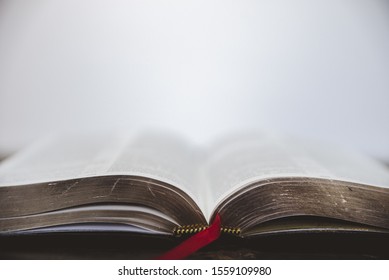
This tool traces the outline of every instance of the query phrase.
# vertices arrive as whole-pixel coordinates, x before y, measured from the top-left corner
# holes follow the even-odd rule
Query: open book
[[[292,138],[261,134],[232,136],[201,147],[171,135],[147,134],[133,137],[113,134],[96,136],[64,135],[48,138],[4,161],[0,166],[0,234],[22,234],[72,231],[122,231],[166,235],[179,235],[194,233],[205,229],[218,212],[221,218],[222,231],[243,237],[284,232],[303,231],[348,231],[389,232],[389,169],[372,160],[336,147],[319,145],[315,143],[298,141]]]

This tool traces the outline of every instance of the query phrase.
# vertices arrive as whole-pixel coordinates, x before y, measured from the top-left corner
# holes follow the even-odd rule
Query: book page
[[[0,186],[13,186],[96,176],[115,175],[128,175],[143,176],[162,181],[180,188],[200,204],[197,177],[199,154],[198,150],[181,139],[166,133],[155,133],[136,136],[125,135],[120,134],[97,134],[93,135],[67,134],[53,136],[49,137],[21,152],[0,164]]]
[[[192,197],[201,209],[203,209],[203,202],[201,198],[201,189],[198,188],[199,184],[199,166],[202,161],[202,153],[197,147],[179,138],[172,135],[160,133],[151,133],[147,134],[143,134],[135,138],[125,147],[117,158],[113,162],[106,174],[110,175],[117,174],[127,174],[145,176],[169,183],[183,190]]]
[[[208,219],[216,205],[230,193],[251,182],[278,177],[314,177],[348,181],[384,187],[389,187],[389,173],[385,167],[363,156],[335,147],[268,134],[244,135],[226,138],[201,149],[177,137],[165,133],[152,133],[135,136],[119,134],[77,135],[66,134],[49,137],[0,164],[0,186],[12,186],[87,177],[113,175],[136,175],[163,181],[181,189],[193,198]]]
[[[210,156],[203,166],[204,172],[209,179],[207,183],[209,191],[207,200],[207,204],[216,206],[223,198],[243,185],[260,180],[278,177],[313,177],[347,181],[383,187],[389,187],[389,172],[386,167],[370,159],[355,153],[329,145],[274,135],[266,134],[252,134],[233,137],[222,140],[210,146],[209,151]],[[211,215],[212,209],[207,208],[207,215]]]
[[[114,160],[120,153],[129,140],[128,136],[111,135],[95,135],[69,134],[65,133],[57,135],[49,135],[6,160],[0,164],[0,186],[10,186],[46,182],[92,176],[101,175],[108,170]]]

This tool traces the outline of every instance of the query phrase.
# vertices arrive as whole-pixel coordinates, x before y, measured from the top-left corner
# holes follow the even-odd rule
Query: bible
[[[364,156],[330,145],[324,145],[291,137],[256,133],[233,135],[203,145],[191,143],[177,136],[163,133],[148,133],[132,135],[113,134],[79,135],[65,134],[48,137],[3,161],[0,165],[0,235],[31,234],[58,232],[109,232],[114,231],[169,236],[189,235],[206,229],[216,216],[221,216],[221,233],[243,237],[294,232],[370,232],[385,233],[389,231],[389,169],[384,165]]]

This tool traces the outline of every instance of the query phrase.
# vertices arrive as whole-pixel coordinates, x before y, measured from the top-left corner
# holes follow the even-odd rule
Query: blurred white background
[[[382,159],[389,160],[389,2],[385,0],[347,0],[299,1],[278,0],[200,1],[161,1],[157,0],[99,1],[0,0],[0,153],[12,152],[28,144],[41,135],[58,130],[70,130],[123,129],[129,131],[155,127],[175,131],[195,141],[203,141],[236,129],[275,129],[299,136],[325,140],[345,145]]]

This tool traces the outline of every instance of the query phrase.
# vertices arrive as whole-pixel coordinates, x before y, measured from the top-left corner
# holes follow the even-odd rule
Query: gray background
[[[19,149],[44,134],[61,130],[90,130],[121,129],[127,131],[135,131],[147,128],[159,128],[177,132],[196,142],[203,142],[230,131],[246,129],[277,130],[300,136],[343,144],[384,160],[389,158],[389,2],[382,0],[363,0],[289,1],[285,0],[231,1],[134,1],[45,1],[4,1],[0,2],[0,153],[9,153]]]

